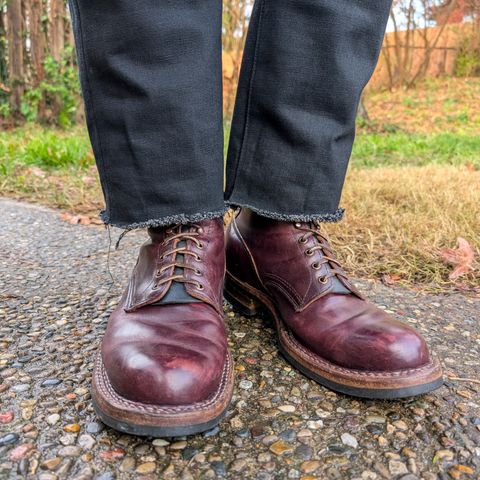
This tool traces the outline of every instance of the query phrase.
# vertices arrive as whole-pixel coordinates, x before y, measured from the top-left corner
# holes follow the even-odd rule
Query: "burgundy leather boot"
[[[223,219],[215,219],[188,225],[148,230],[150,239],[141,247],[139,257],[128,286],[118,306],[111,315],[94,370],[92,386],[93,404],[99,416],[107,425],[127,433],[160,437],[192,434],[213,428],[220,420],[229,405],[233,387],[233,375],[232,360],[227,347],[226,332],[223,317],[223,284],[225,265]]]
[[[265,308],[273,315],[277,329],[280,349],[289,362],[309,377],[332,390],[360,397],[389,399],[418,395],[432,390],[442,385],[442,372],[439,363],[431,358],[424,339],[412,328],[394,319],[364,299],[350,282],[335,257],[327,241],[314,223],[280,222],[259,216],[243,209],[229,227],[227,234],[227,267],[225,289],[226,298],[245,314],[252,315]]]

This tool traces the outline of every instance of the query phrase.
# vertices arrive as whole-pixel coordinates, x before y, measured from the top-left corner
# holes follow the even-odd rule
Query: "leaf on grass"
[[[99,219],[91,217],[87,215],[75,215],[65,212],[60,215],[61,220],[62,220],[74,225],[80,224],[81,225],[92,225],[90,224],[99,225],[104,223]]]
[[[440,251],[440,255],[445,262],[454,266],[453,270],[449,275],[449,280],[455,280],[461,276],[474,270],[475,252],[467,240],[461,237],[457,237],[457,248],[445,248]]]
[[[400,275],[396,274],[391,274],[393,275],[388,274],[384,274],[382,277],[382,280],[385,285],[390,286],[394,285],[399,281],[403,278]]]
[[[40,178],[45,178],[46,174],[42,169],[34,166],[27,168],[28,173]]]

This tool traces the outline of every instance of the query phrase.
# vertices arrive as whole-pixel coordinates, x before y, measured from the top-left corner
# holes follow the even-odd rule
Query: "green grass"
[[[26,127],[0,133],[0,175],[4,176],[11,175],[20,166],[33,166],[47,170],[72,167],[79,168],[85,168],[93,165],[93,158],[89,141],[84,129],[77,128],[68,131],[56,130],[46,130],[33,126]]]
[[[401,132],[384,134],[361,134],[357,135],[352,154],[352,162],[355,167],[406,166],[445,165],[459,166],[460,165],[471,164],[480,169],[480,137],[456,133],[426,134],[409,134]]]

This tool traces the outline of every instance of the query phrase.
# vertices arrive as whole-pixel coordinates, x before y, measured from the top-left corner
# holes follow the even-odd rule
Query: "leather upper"
[[[128,286],[118,306],[111,315],[102,344],[102,357],[108,377],[114,389],[123,397],[138,402],[162,405],[183,405],[203,401],[216,391],[221,379],[227,353],[226,331],[223,319],[222,290],[225,265],[223,225],[222,218],[191,225],[149,230],[149,240],[141,247],[139,257]],[[192,302],[158,304],[175,282],[183,284]]]
[[[323,358],[339,366],[352,369],[382,371],[399,370],[419,367],[429,362],[429,354],[424,339],[412,328],[394,319],[372,304],[366,301],[350,282],[336,260],[326,240],[315,225],[306,223],[280,222],[259,216],[243,209],[229,227],[227,235],[227,270],[241,281],[263,291],[274,301],[284,323],[302,344]]]

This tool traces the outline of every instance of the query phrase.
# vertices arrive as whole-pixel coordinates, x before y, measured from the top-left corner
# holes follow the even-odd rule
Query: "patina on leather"
[[[273,300],[284,324],[307,350],[338,366],[359,371],[394,371],[417,368],[430,363],[429,353],[424,340],[415,330],[391,317],[383,311],[365,300],[351,283],[335,257],[326,239],[314,223],[303,223],[280,222],[259,216],[247,210],[243,210],[232,222],[227,232],[227,271],[242,283],[257,289]],[[338,293],[338,284],[344,288]]]
[[[141,247],[139,257],[127,289],[119,305],[111,315],[102,345],[102,358],[109,381],[116,392],[126,399],[147,404],[166,405],[188,405],[205,400],[215,392],[221,380],[227,357],[227,344],[222,305],[222,289],[225,265],[223,225],[222,218],[189,225],[149,230],[149,240]],[[175,282],[184,286],[192,302],[158,304]]]

